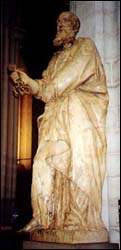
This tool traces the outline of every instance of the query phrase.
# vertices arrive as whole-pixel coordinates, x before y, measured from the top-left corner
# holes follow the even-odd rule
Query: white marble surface
[[[109,154],[113,153],[111,154],[115,153],[113,152],[118,153],[119,151],[119,145],[120,141],[119,132],[118,130],[113,130],[115,131],[113,131],[108,132],[107,130],[107,153]],[[116,165],[116,162],[115,163]]]
[[[119,129],[119,116],[120,108],[117,104],[117,109],[116,107],[112,107],[108,110],[107,119],[106,129],[107,131],[111,131],[113,130],[115,131]]]
[[[109,105],[108,112],[109,110],[109,109],[113,107],[114,109],[114,107],[117,108],[117,106],[121,105],[120,104],[119,95],[120,91],[120,87],[119,84],[116,88],[114,84],[113,83],[110,87],[110,85],[108,86],[109,100]]]
[[[117,197],[116,199],[110,200],[109,204],[110,206],[110,219],[109,217],[110,222],[110,226],[113,227],[119,227],[119,223],[118,210]]]
[[[120,154],[119,152],[115,153],[117,152],[111,154],[109,153],[108,152],[107,159],[107,165],[106,163],[107,167],[107,176],[112,176],[112,177],[116,176],[120,176]]]
[[[111,204],[111,201],[115,199],[115,200],[116,201],[116,200],[119,201],[118,200],[120,197],[120,180],[119,178],[121,177],[117,176],[112,176],[114,177],[110,176],[112,177],[108,177],[108,187],[109,201],[110,201],[109,204]],[[116,207],[117,205],[118,207],[118,202],[116,203],[116,202],[114,203],[116,204],[117,204]]]

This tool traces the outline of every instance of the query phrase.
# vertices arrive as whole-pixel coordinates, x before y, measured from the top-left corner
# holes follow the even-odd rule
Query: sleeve
[[[55,86],[52,82],[51,79],[52,81],[51,75],[52,77],[53,68],[55,64],[56,56],[57,53],[56,52],[50,61],[46,70],[43,71],[42,75],[42,79],[36,79],[36,81],[38,85],[38,90],[34,96],[36,98],[41,100],[46,103],[47,102],[51,100],[56,98],[56,91]]]
[[[46,103],[46,102],[50,101],[50,100],[55,98],[56,96],[55,86],[44,79],[38,80],[37,78],[36,81],[38,84],[38,90],[36,94],[34,94],[34,97],[41,100]]]

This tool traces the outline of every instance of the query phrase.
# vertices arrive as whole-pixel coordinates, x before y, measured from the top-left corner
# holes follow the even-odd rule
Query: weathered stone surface
[[[118,244],[102,243],[83,244],[75,244],[73,245],[69,244],[65,244],[49,243],[45,243],[30,241],[24,241],[23,244],[23,249],[119,249]]]
[[[87,243],[100,242],[108,242],[108,233],[106,229],[101,230],[97,231],[86,230],[82,229],[83,230],[37,230],[32,233],[31,234],[30,239],[34,241],[47,242],[65,243],[68,244]]]

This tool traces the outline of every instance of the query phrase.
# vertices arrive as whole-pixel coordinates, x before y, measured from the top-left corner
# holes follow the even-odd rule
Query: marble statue
[[[17,95],[30,94],[46,103],[44,113],[37,119],[38,127],[38,148],[34,160],[33,167],[31,196],[33,215],[32,220],[21,230],[24,232],[31,232],[32,238],[34,240],[71,243],[92,242],[104,242],[108,241],[108,232],[102,220],[101,214],[102,208],[102,190],[105,174],[106,144],[105,127],[108,102],[108,95],[106,85],[106,79],[104,69],[99,54],[93,41],[89,38],[76,38],[76,34],[78,33],[80,26],[79,18],[74,14],[70,12],[62,12],[57,19],[57,33],[53,42],[54,46],[61,47],[53,56],[49,63],[47,68],[42,74],[42,79],[33,80],[26,74],[15,66],[10,76],[12,78],[14,86],[14,93]]]

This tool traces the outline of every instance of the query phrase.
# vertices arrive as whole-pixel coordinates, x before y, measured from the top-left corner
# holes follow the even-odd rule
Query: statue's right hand
[[[24,72],[23,73],[23,69],[16,68],[16,65],[9,64],[8,69],[8,73],[13,82],[13,93],[15,97],[18,97],[19,95],[24,96],[22,95],[28,94],[26,95],[30,94],[30,85],[29,87],[30,80],[29,76]]]
[[[38,90],[38,83],[34,80],[32,79],[23,71],[24,69],[17,68],[16,65],[9,64],[8,69],[8,73],[13,82],[13,92],[16,97],[20,96],[18,95],[23,95],[28,94],[26,95],[32,94],[34,95]]]
[[[18,69],[15,70],[15,71],[10,74],[10,78],[12,79],[15,84],[17,84],[19,81],[20,79],[23,83],[23,85],[27,85],[28,84],[30,79],[27,74],[22,71]]]

